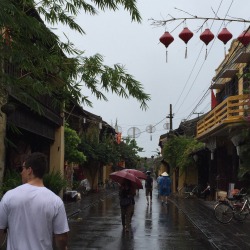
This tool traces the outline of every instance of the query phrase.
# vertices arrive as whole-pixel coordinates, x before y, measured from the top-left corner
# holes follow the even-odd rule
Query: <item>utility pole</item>
[[[170,131],[172,131],[173,127],[172,118],[173,120],[172,108],[172,104],[170,104],[170,114],[166,117],[170,119]]]
[[[204,114],[204,112],[197,112],[192,114],[197,114],[199,118],[200,113],[201,114]]]

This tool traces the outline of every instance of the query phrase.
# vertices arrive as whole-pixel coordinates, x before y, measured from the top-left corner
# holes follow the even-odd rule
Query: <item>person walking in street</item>
[[[159,182],[160,193],[162,205],[165,203],[167,206],[168,198],[169,194],[170,196],[171,190],[171,180],[167,172],[162,173],[162,177]]]
[[[53,250],[53,238],[54,238],[57,248],[61,250],[67,250],[68,234],[69,228],[64,205],[61,198],[45,187],[43,183],[43,177],[46,171],[47,165],[47,159],[44,154],[37,152],[29,155],[23,164],[21,175],[23,184],[7,192],[3,197],[0,203],[0,239],[6,228],[8,228],[7,250]]]
[[[123,229],[124,229],[128,232],[130,228],[131,222],[132,217],[134,213],[134,208],[135,202],[134,198],[136,191],[137,190],[133,187],[132,186],[131,181],[127,180],[120,186],[119,195],[120,200],[121,216]]]
[[[147,177],[145,181],[145,188],[146,192],[145,190],[146,193],[147,205],[149,205],[149,202],[152,203],[152,194],[153,182],[153,178],[151,176],[151,172],[149,171],[146,172],[147,176]]]
[[[159,183],[162,176],[161,174],[157,177],[156,181],[157,181],[158,194],[158,198],[160,198],[160,187]]]

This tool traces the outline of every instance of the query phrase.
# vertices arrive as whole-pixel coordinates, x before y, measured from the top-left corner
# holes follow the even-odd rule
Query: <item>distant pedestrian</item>
[[[81,191],[81,193],[85,195],[86,194],[88,194],[91,189],[90,184],[87,178],[83,179],[80,183],[79,187]]]
[[[156,180],[157,182],[158,194],[158,198],[160,198],[160,187],[159,183],[162,176],[161,177],[161,173],[157,178]]]
[[[160,193],[162,205],[165,203],[166,205],[168,201],[168,196],[170,195],[171,191],[171,180],[167,172],[163,172],[161,176],[162,176],[159,182]]]
[[[0,203],[0,238],[6,228],[8,227],[7,249],[10,250],[14,249],[17,250],[53,250],[53,237],[55,240],[56,246],[61,250],[66,250],[67,248],[68,233],[69,229],[64,205],[61,198],[45,187],[43,183],[43,177],[46,172],[47,160],[45,155],[39,152],[30,154],[23,164],[21,173],[23,185],[9,191],[4,195]]]
[[[134,187],[132,187],[131,181],[127,180],[120,186],[119,195],[120,200],[121,216],[123,229],[124,229],[128,232],[130,228],[131,224],[131,220],[134,213],[134,208],[135,202],[134,198],[136,191]]]
[[[149,171],[146,172],[147,176],[147,177],[145,181],[145,188],[147,204],[149,204],[149,202],[152,203],[152,194],[153,182],[153,178],[151,176],[151,172]]]

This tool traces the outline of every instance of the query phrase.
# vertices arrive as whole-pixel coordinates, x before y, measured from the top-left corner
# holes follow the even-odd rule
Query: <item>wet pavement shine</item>
[[[217,249],[207,236],[188,217],[178,205],[178,201],[172,200],[166,205],[162,205],[157,196],[157,190],[154,189],[152,204],[147,205],[144,190],[140,190],[139,194],[135,196],[135,212],[132,220],[130,232],[125,232],[122,227],[121,222],[119,201],[117,191],[111,193],[107,196],[100,196],[98,201],[97,194],[94,201],[89,205],[91,197],[84,197],[78,204],[66,205],[67,212],[71,212],[75,209],[79,209],[82,211],[69,220],[70,229],[69,246],[69,250],[92,249],[136,250],[139,249],[170,249],[177,250],[185,249],[189,250],[194,249]]]

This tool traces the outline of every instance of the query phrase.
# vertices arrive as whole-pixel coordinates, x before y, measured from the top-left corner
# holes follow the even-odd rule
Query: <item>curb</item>
[[[86,202],[88,203],[84,205],[77,209],[69,208],[67,212],[67,206],[71,206],[75,204],[76,208],[77,206],[78,208],[81,201],[81,200],[79,201],[67,203],[64,203],[64,204],[66,211],[68,220],[69,219],[73,217],[81,212],[86,209],[92,207],[96,205],[100,202],[102,201],[107,197],[111,196],[116,195],[118,191],[116,190],[108,192],[105,191],[107,190],[105,190],[98,193],[93,193],[87,197],[90,199],[95,201],[91,202]],[[96,199],[95,198],[96,196],[100,196]],[[72,211],[73,209],[73,212],[70,213],[70,209]]]
[[[180,205],[178,205],[176,201],[174,200],[176,199],[173,199],[169,198],[169,199],[178,209],[178,210],[182,212],[197,229],[201,231],[204,236],[205,234],[205,236],[213,247],[215,247],[215,249],[221,249],[212,241],[211,240],[211,236],[206,233],[195,221],[189,214],[182,209]],[[212,210],[213,208],[211,206],[207,206],[208,208]]]

